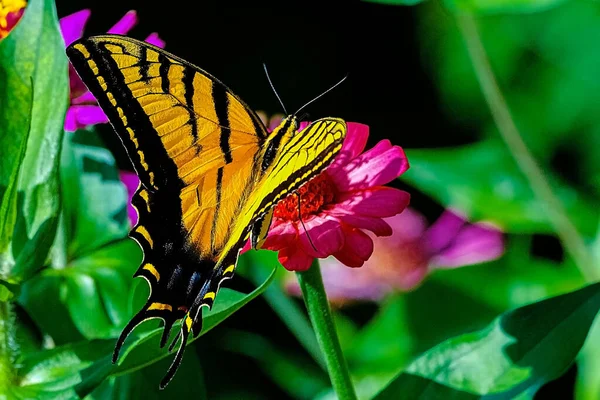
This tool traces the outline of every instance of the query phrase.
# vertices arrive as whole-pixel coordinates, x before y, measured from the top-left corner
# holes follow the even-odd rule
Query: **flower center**
[[[335,198],[335,186],[329,177],[326,173],[322,173],[299,188],[295,193],[288,196],[279,202],[275,207],[274,216],[287,221],[297,221],[300,214],[303,220],[310,216],[318,213],[325,206],[333,202]],[[298,194],[300,197],[300,206],[298,200]]]

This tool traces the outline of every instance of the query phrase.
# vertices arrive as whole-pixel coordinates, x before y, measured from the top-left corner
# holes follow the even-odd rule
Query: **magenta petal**
[[[370,300],[375,301],[381,299],[389,292],[390,288],[387,282],[378,281],[367,265],[359,269],[351,269],[331,258],[321,261],[321,268],[323,280],[328,299],[333,302],[342,303],[351,300]],[[287,281],[286,290],[290,293],[294,294],[300,291],[297,283]]]
[[[77,117],[76,112],[73,108],[74,107],[69,107],[67,111],[65,116],[64,127],[65,130],[71,132],[75,131],[80,128],[80,127],[77,121]]]
[[[504,241],[502,232],[492,227],[488,227],[480,224],[466,226],[456,237],[450,246],[444,249],[432,259],[432,264],[436,266],[450,268],[481,263],[493,260],[501,256],[504,251]]]
[[[80,127],[84,127],[90,125],[94,125],[102,123],[107,123],[108,119],[100,107],[95,105],[75,105],[68,108],[75,111],[77,122]]]
[[[369,127],[363,124],[348,122],[347,125],[347,134],[340,152],[333,162],[328,168],[327,170],[329,174],[335,174],[335,171],[347,164],[364,150],[369,136]]]
[[[349,212],[364,216],[377,217],[390,217],[400,213],[408,206],[410,199],[410,194],[404,191],[393,188],[382,186],[354,193],[340,194],[337,206],[344,209]]]
[[[460,215],[458,212],[451,209],[446,209],[442,214],[430,227],[427,231],[425,240],[431,254],[435,254],[448,246],[455,238],[461,229],[467,222],[466,218]]]
[[[372,255],[374,246],[373,241],[370,237],[359,229],[344,228],[344,245],[340,252],[333,254],[336,258],[349,267],[361,267],[370,257]]]
[[[128,197],[128,205],[127,207],[128,211],[128,215],[132,226],[136,224],[138,219],[138,215],[136,211],[131,204],[132,198],[139,186],[139,178],[135,173],[126,171],[120,171],[119,175],[121,180],[125,186],[127,191]]]
[[[404,152],[399,146],[391,146],[387,140],[383,140],[372,149],[355,158],[351,163],[338,170],[332,176],[340,191],[358,190],[386,184],[395,179],[407,170],[409,167],[408,161]]]
[[[279,251],[278,258],[279,262],[288,270],[293,271],[304,271],[309,269],[312,263],[313,258],[302,251],[301,246],[293,245],[292,246],[283,248]]]
[[[343,215],[338,217],[342,222],[346,224],[357,228],[369,230],[378,236],[388,236],[392,235],[393,231],[391,226],[381,218],[373,217],[368,217],[351,214]]]
[[[145,39],[145,42],[154,45],[158,47],[163,48],[165,47],[165,41],[160,38],[158,34],[159,33],[153,32]]]
[[[72,103],[75,104],[83,104],[96,103],[97,101],[95,97],[91,92],[87,91],[84,92],[84,93],[76,98],[72,99]]]
[[[64,17],[60,19],[60,27],[65,45],[65,46],[69,46],[73,42],[83,36],[83,31],[86,24],[92,12],[88,9],[84,9]]]
[[[298,226],[299,237],[301,246],[305,253],[313,257],[324,258],[337,252],[344,246],[344,236],[339,221],[329,217],[316,216],[304,223],[307,231],[305,232],[302,226]],[[310,235],[310,241],[309,239],[307,235]]]
[[[132,10],[126,13],[115,25],[108,30],[108,34],[126,34],[136,25],[138,21],[137,19],[137,15],[136,11]]]

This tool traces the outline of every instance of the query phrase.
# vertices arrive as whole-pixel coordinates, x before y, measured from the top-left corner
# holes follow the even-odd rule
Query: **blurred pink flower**
[[[321,174],[301,187],[297,192],[300,196],[300,210],[306,231],[299,220],[298,199],[297,194],[292,194],[276,205],[270,232],[262,248],[278,251],[279,262],[288,270],[303,271],[309,268],[314,258],[324,258],[332,255],[344,264],[351,267],[360,267],[373,254],[373,238],[365,233],[367,229],[377,236],[391,236],[394,230],[382,219],[401,213],[409,203],[410,195],[402,190],[383,186],[396,178],[409,168],[408,160],[400,147],[394,146],[387,140],[380,141],[375,147],[363,153],[369,134],[368,126],[357,123],[347,123],[348,131],[341,151],[333,163]]]
[[[71,103],[65,118],[65,130],[72,131],[92,125],[109,122],[107,117],[98,105],[96,99],[81,80],[73,67],[69,63],[70,93]],[[60,25],[65,45],[68,46],[76,40],[82,37],[84,28],[91,14],[91,10],[85,9],[60,19]],[[107,32],[114,34],[127,34],[138,22],[136,11],[129,11],[111,28]],[[152,33],[144,41],[162,48],[166,44],[159,38],[157,33]]]
[[[335,259],[329,258],[321,262],[324,283],[328,297],[333,303],[340,304],[354,300],[380,300],[389,293],[395,291],[406,291],[416,288],[432,270],[440,268],[452,268],[494,260],[504,253],[504,241],[502,232],[493,226],[482,223],[472,224],[453,210],[446,210],[435,223],[428,228],[426,219],[415,210],[408,208],[401,214],[385,219],[395,232],[390,236],[381,239],[369,234],[375,243],[375,249],[372,256],[360,270],[350,271]],[[287,291],[300,296],[300,290],[295,279],[289,279],[285,283]]]
[[[119,171],[120,179],[125,186],[127,190],[128,197],[127,208],[128,216],[132,227],[136,224],[138,219],[138,215],[135,209],[131,204],[132,198],[139,185],[139,179],[136,173],[127,171]]]

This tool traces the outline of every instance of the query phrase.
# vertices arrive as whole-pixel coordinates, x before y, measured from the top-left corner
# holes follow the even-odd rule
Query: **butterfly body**
[[[140,217],[129,235],[141,245],[145,257],[135,275],[147,279],[151,289],[149,300],[125,327],[115,346],[114,360],[129,333],[140,323],[150,318],[161,318],[165,324],[160,346],[165,346],[174,322],[182,319],[181,328],[172,346],[181,338],[179,350],[161,386],[166,385],[178,368],[189,333],[197,335],[201,332],[201,307],[212,307],[221,282],[233,276],[239,252],[250,237],[253,247],[259,247],[266,237],[274,205],[324,169],[341,149],[346,130],[345,121],[335,118],[320,119],[299,133],[295,115],[286,117],[278,128],[269,133],[255,113],[225,85],[201,69],[161,49],[133,39],[116,35],[103,35],[81,39],[67,48],[67,54],[76,70],[103,108],[124,146],[140,179],[140,184],[131,201]]]

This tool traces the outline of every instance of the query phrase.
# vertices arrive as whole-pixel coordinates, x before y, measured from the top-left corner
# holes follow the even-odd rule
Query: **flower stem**
[[[11,385],[14,371],[13,370],[12,359],[14,342],[12,320],[13,316],[11,312],[11,304],[7,301],[0,301],[0,393],[9,393],[10,385]]]
[[[501,135],[517,164],[528,180],[536,196],[547,205],[549,218],[566,249],[570,253],[585,279],[589,281],[596,281],[600,279],[599,271],[594,266],[593,259],[577,229],[569,219],[564,208],[552,189],[542,170],[533,157],[522,138],[516,126],[493,73],[475,21],[473,15],[467,12],[457,14],[458,26],[466,43],[466,47],[484,96]]]
[[[357,399],[346,361],[343,355],[330,308],[323,284],[319,263],[315,258],[310,268],[306,271],[297,273],[298,280],[313,328],[316,334],[317,340],[324,355],[327,368],[331,381],[334,390],[340,400],[355,400]]]

